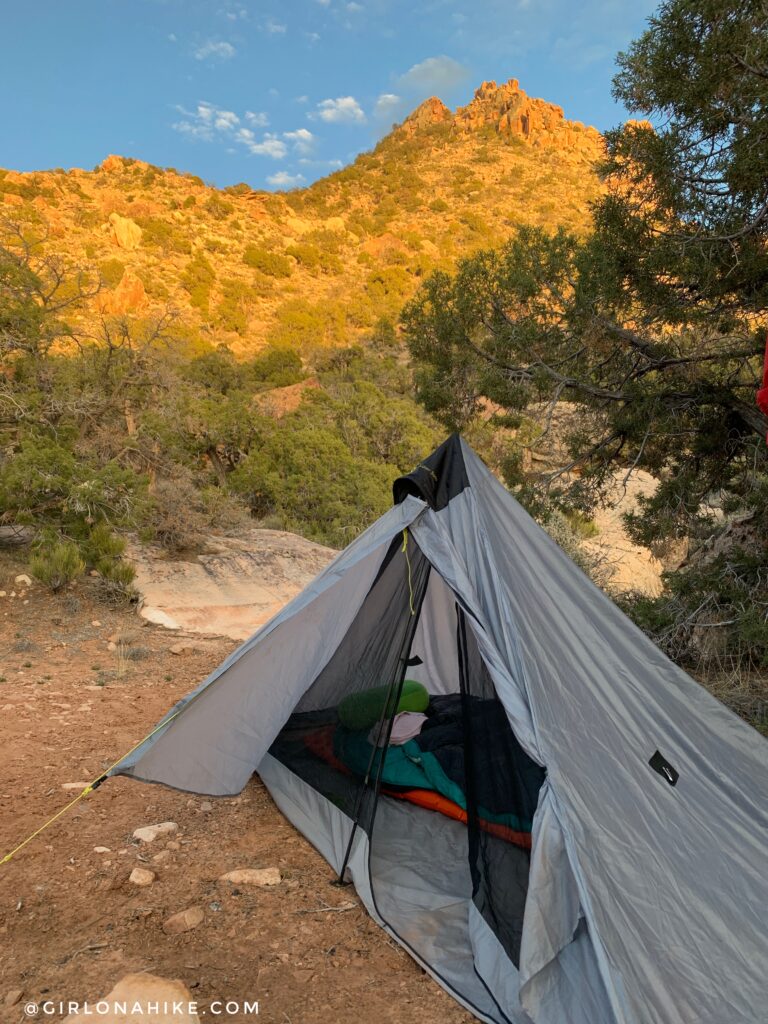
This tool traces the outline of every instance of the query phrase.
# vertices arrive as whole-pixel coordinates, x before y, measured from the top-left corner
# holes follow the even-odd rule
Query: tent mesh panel
[[[529,849],[498,835],[490,824],[503,811],[509,824],[529,833],[546,772],[526,754],[517,740],[462,612],[459,608],[457,618],[457,640],[464,740],[464,764],[473,901],[514,964],[518,967],[524,910],[530,867]]]
[[[337,708],[341,700],[349,695],[383,687],[390,690],[389,697],[382,700],[376,728],[381,730],[382,740],[387,736],[405,672],[405,664],[429,576],[429,563],[409,536],[407,561],[400,538],[394,541],[370,590],[351,626],[335,653],[304,696],[269,751],[370,833],[376,798],[376,779],[383,763],[379,756],[371,766],[370,778],[353,773],[340,762],[334,751],[334,735],[340,724]]]

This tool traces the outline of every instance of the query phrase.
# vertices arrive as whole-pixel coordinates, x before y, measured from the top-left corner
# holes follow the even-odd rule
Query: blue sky
[[[255,187],[276,188],[311,182],[370,148],[397,120],[429,95],[437,94],[451,107],[468,102],[482,80],[518,78],[524,91],[564,106],[566,116],[606,129],[626,115],[610,98],[615,53],[639,34],[656,4],[645,0],[375,0],[69,0],[28,0],[4,5],[0,135],[0,166],[23,170],[76,166],[90,168],[112,152],[190,171],[221,187],[244,180]]]

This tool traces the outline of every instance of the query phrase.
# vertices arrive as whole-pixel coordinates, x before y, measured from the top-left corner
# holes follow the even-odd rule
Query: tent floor
[[[469,927],[471,884],[468,854],[468,832],[464,825],[435,812],[385,796],[380,796],[371,841],[366,842],[368,877],[360,879],[353,856],[351,865],[358,893],[368,909],[437,981],[481,1019],[497,1024],[507,1022],[475,971]],[[276,758],[268,754],[258,771],[279,808],[338,871],[351,821],[338,808]]]

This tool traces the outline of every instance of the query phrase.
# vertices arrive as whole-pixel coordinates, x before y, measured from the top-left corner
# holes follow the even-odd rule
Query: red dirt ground
[[[420,1024],[466,1024],[473,1019],[376,926],[359,905],[353,889],[334,888],[331,868],[277,810],[259,779],[253,779],[237,799],[208,800],[120,779],[108,781],[0,869],[0,1019],[3,1024],[22,1024],[26,1000],[97,1000],[127,973],[144,971],[185,982],[198,1002],[201,1021],[211,1021],[210,1004],[214,999],[258,999],[263,1024],[376,1024],[416,1018]],[[143,623],[130,609],[113,609],[99,602],[88,581],[57,595],[13,583],[24,567],[6,553],[0,563],[0,669],[0,857],[75,795],[61,785],[92,780],[147,733],[171,704],[190,689],[236,645],[228,640],[188,638]],[[284,878],[279,887],[238,889],[216,879],[235,868],[278,866]],[[131,840],[134,828],[168,820],[179,823],[179,846],[157,864],[151,858],[166,847],[162,837],[149,846]],[[192,905],[204,909],[206,919],[195,929],[175,937],[161,929],[167,917]],[[132,868],[145,863],[158,877],[150,887],[139,888],[127,881]],[[21,989],[25,997],[11,1008],[3,1005],[7,993]],[[227,1016],[227,1024],[253,1024],[253,1016]],[[176,655],[169,648],[185,640],[195,648]],[[116,650],[108,650],[109,637],[121,636]],[[354,910],[326,911],[352,901]],[[109,847],[110,853],[94,853],[95,846]]]

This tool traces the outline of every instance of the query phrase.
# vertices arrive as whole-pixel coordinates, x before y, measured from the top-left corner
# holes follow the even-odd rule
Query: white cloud
[[[288,150],[286,144],[275,135],[267,133],[260,142],[254,141],[247,142],[247,148],[252,155],[260,155],[267,156],[274,159],[283,159],[287,154]]]
[[[324,121],[332,123],[362,123],[366,121],[365,115],[358,101],[352,96],[325,99],[317,105],[317,113],[310,116],[317,117]]]
[[[343,161],[339,159],[322,160],[310,159],[305,157],[298,160],[298,164],[305,166],[336,169],[344,167]]]
[[[218,107],[206,101],[200,101],[195,110],[191,112],[179,107],[184,119],[172,124],[173,129],[192,138],[202,141],[211,142],[219,140],[236,143],[244,147],[253,155],[267,156],[274,159],[282,159],[288,154],[288,145],[273,133],[265,133],[260,140],[251,128],[242,126],[240,118],[236,113]],[[265,115],[249,112],[244,116],[250,124],[260,127],[267,123]]]
[[[177,37],[174,33],[170,33],[167,37],[168,41],[172,42],[173,43],[177,42]]]
[[[292,175],[285,170],[274,173],[267,178],[267,182],[271,185],[280,188],[292,188],[297,186],[305,181],[304,176],[300,174]]]
[[[246,121],[250,124],[259,127],[266,127],[269,123],[269,119],[266,113],[260,112],[246,111],[244,116]]]
[[[385,120],[394,118],[400,113],[403,103],[400,96],[390,93],[384,93],[379,96],[374,107],[374,116],[379,119]]]
[[[236,50],[234,46],[230,43],[221,41],[208,40],[195,50],[194,55],[195,59],[202,61],[210,58],[224,60],[228,60],[235,56]]]
[[[306,104],[308,101],[309,97],[306,95],[302,95],[295,98],[295,102],[301,104]]]
[[[188,111],[181,107],[177,108],[184,116],[184,120],[174,123],[173,128],[177,131],[205,141],[212,141],[217,132],[227,133],[233,130],[239,123],[239,118],[234,112],[222,109],[206,101],[200,101],[193,112]]]
[[[317,0],[318,3],[322,6],[326,7],[330,6],[330,4],[331,0]]]
[[[270,18],[263,26],[264,31],[271,35],[280,34],[285,34],[287,30],[287,25],[283,23],[280,23]]]
[[[466,81],[469,75],[468,69],[457,61],[444,55],[436,57],[430,57],[421,62],[414,65],[397,80],[397,84],[401,89],[422,94],[438,93],[442,91],[449,91]]]
[[[308,32],[304,35],[312,46],[319,41],[321,37],[319,33],[315,32]]]
[[[299,128],[297,130],[283,133],[283,138],[288,140],[294,144],[295,151],[303,155],[307,155],[312,151],[316,138],[314,134],[305,128]]]
[[[362,12],[364,9],[363,5],[353,1],[346,4],[346,10],[352,13]]]

